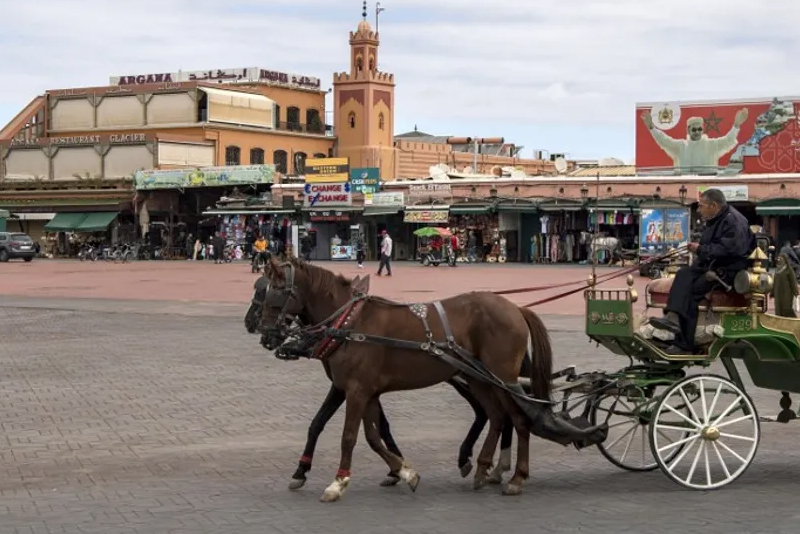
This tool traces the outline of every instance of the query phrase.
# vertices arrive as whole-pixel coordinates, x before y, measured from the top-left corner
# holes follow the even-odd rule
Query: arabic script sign
[[[319,78],[288,73],[255,67],[248,68],[220,69],[201,71],[182,71],[170,73],[157,73],[114,76],[110,78],[109,85],[143,85],[147,84],[198,81],[217,83],[252,82],[265,82],[277,85],[296,88],[319,89],[321,85]]]
[[[135,189],[140,190],[172,189],[198,187],[262,184],[272,184],[274,177],[275,165],[250,165],[248,166],[236,166],[208,167],[193,169],[178,169],[137,171],[134,175]]]
[[[446,223],[449,219],[449,212],[447,209],[437,210],[407,210],[404,213],[404,222],[409,223]]]

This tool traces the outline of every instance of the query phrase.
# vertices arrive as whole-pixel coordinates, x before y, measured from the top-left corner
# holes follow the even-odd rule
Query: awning
[[[537,204],[527,203],[510,203],[508,204],[499,204],[497,208],[499,212],[526,213],[534,213],[539,212]]]
[[[199,87],[199,89],[207,95],[208,107],[208,121],[247,125],[269,128],[275,128],[274,114],[275,102],[263,95],[205,87]]]
[[[58,214],[54,213],[19,213],[13,212],[11,217],[21,220],[34,221],[32,220],[41,221],[49,221],[54,218]]]
[[[217,210],[209,210],[202,213],[202,216],[221,215],[261,215],[284,214],[291,214],[295,213],[295,210],[283,209],[246,210],[223,209]]]
[[[800,215],[800,199],[790,198],[776,198],[763,201],[756,205],[756,213],[760,215],[787,216]]]
[[[118,212],[97,212],[85,214],[86,218],[73,228],[73,232],[87,233],[100,232],[106,230],[110,223],[116,219]]]
[[[457,205],[451,205],[449,210],[451,214],[483,214],[488,213],[492,206],[488,204],[464,204],[460,205],[456,204]]]
[[[368,206],[364,208],[363,216],[375,216],[394,215],[398,213],[402,209],[402,206],[390,207],[392,206]]]
[[[88,214],[86,213],[59,213],[43,227],[46,232],[66,232],[74,230],[74,228],[80,224],[87,218]]]
[[[551,212],[556,211],[580,211],[585,208],[581,202],[564,199],[554,199],[542,202],[538,206],[539,211]]]

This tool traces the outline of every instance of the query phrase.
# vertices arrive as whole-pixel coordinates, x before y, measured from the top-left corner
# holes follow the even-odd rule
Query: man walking
[[[356,256],[357,264],[358,268],[363,269],[363,264],[365,257],[365,243],[362,235],[359,234],[356,241]]]
[[[381,276],[385,265],[387,272],[387,276],[391,276],[391,263],[390,265],[392,250],[392,240],[385,228],[381,233],[382,237],[380,258],[378,271],[377,272],[377,276]]]

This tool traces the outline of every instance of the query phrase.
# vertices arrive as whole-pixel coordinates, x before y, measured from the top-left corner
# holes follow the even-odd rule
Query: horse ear
[[[283,275],[279,262],[275,258],[274,256],[271,256],[268,261],[265,272],[269,271],[269,277],[271,278],[280,279]]]
[[[360,278],[357,276],[352,282],[352,294],[363,294],[365,295],[369,293],[370,283],[370,275],[366,275],[364,278]]]

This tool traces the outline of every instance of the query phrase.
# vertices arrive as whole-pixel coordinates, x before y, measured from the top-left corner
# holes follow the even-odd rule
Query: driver
[[[714,283],[706,279],[705,273],[713,269],[725,283],[732,284],[736,273],[748,267],[748,257],[757,245],[747,220],[741,213],[727,203],[725,196],[719,189],[708,189],[701,194],[698,206],[699,215],[707,222],[699,243],[689,243],[687,249],[695,254],[694,264],[682,268],[677,272],[669,294],[664,318],[651,318],[650,322],[655,328],[675,333],[675,343],[666,349],[666,354],[692,354],[694,350],[694,339],[698,316],[698,306],[708,292],[712,290]]]

